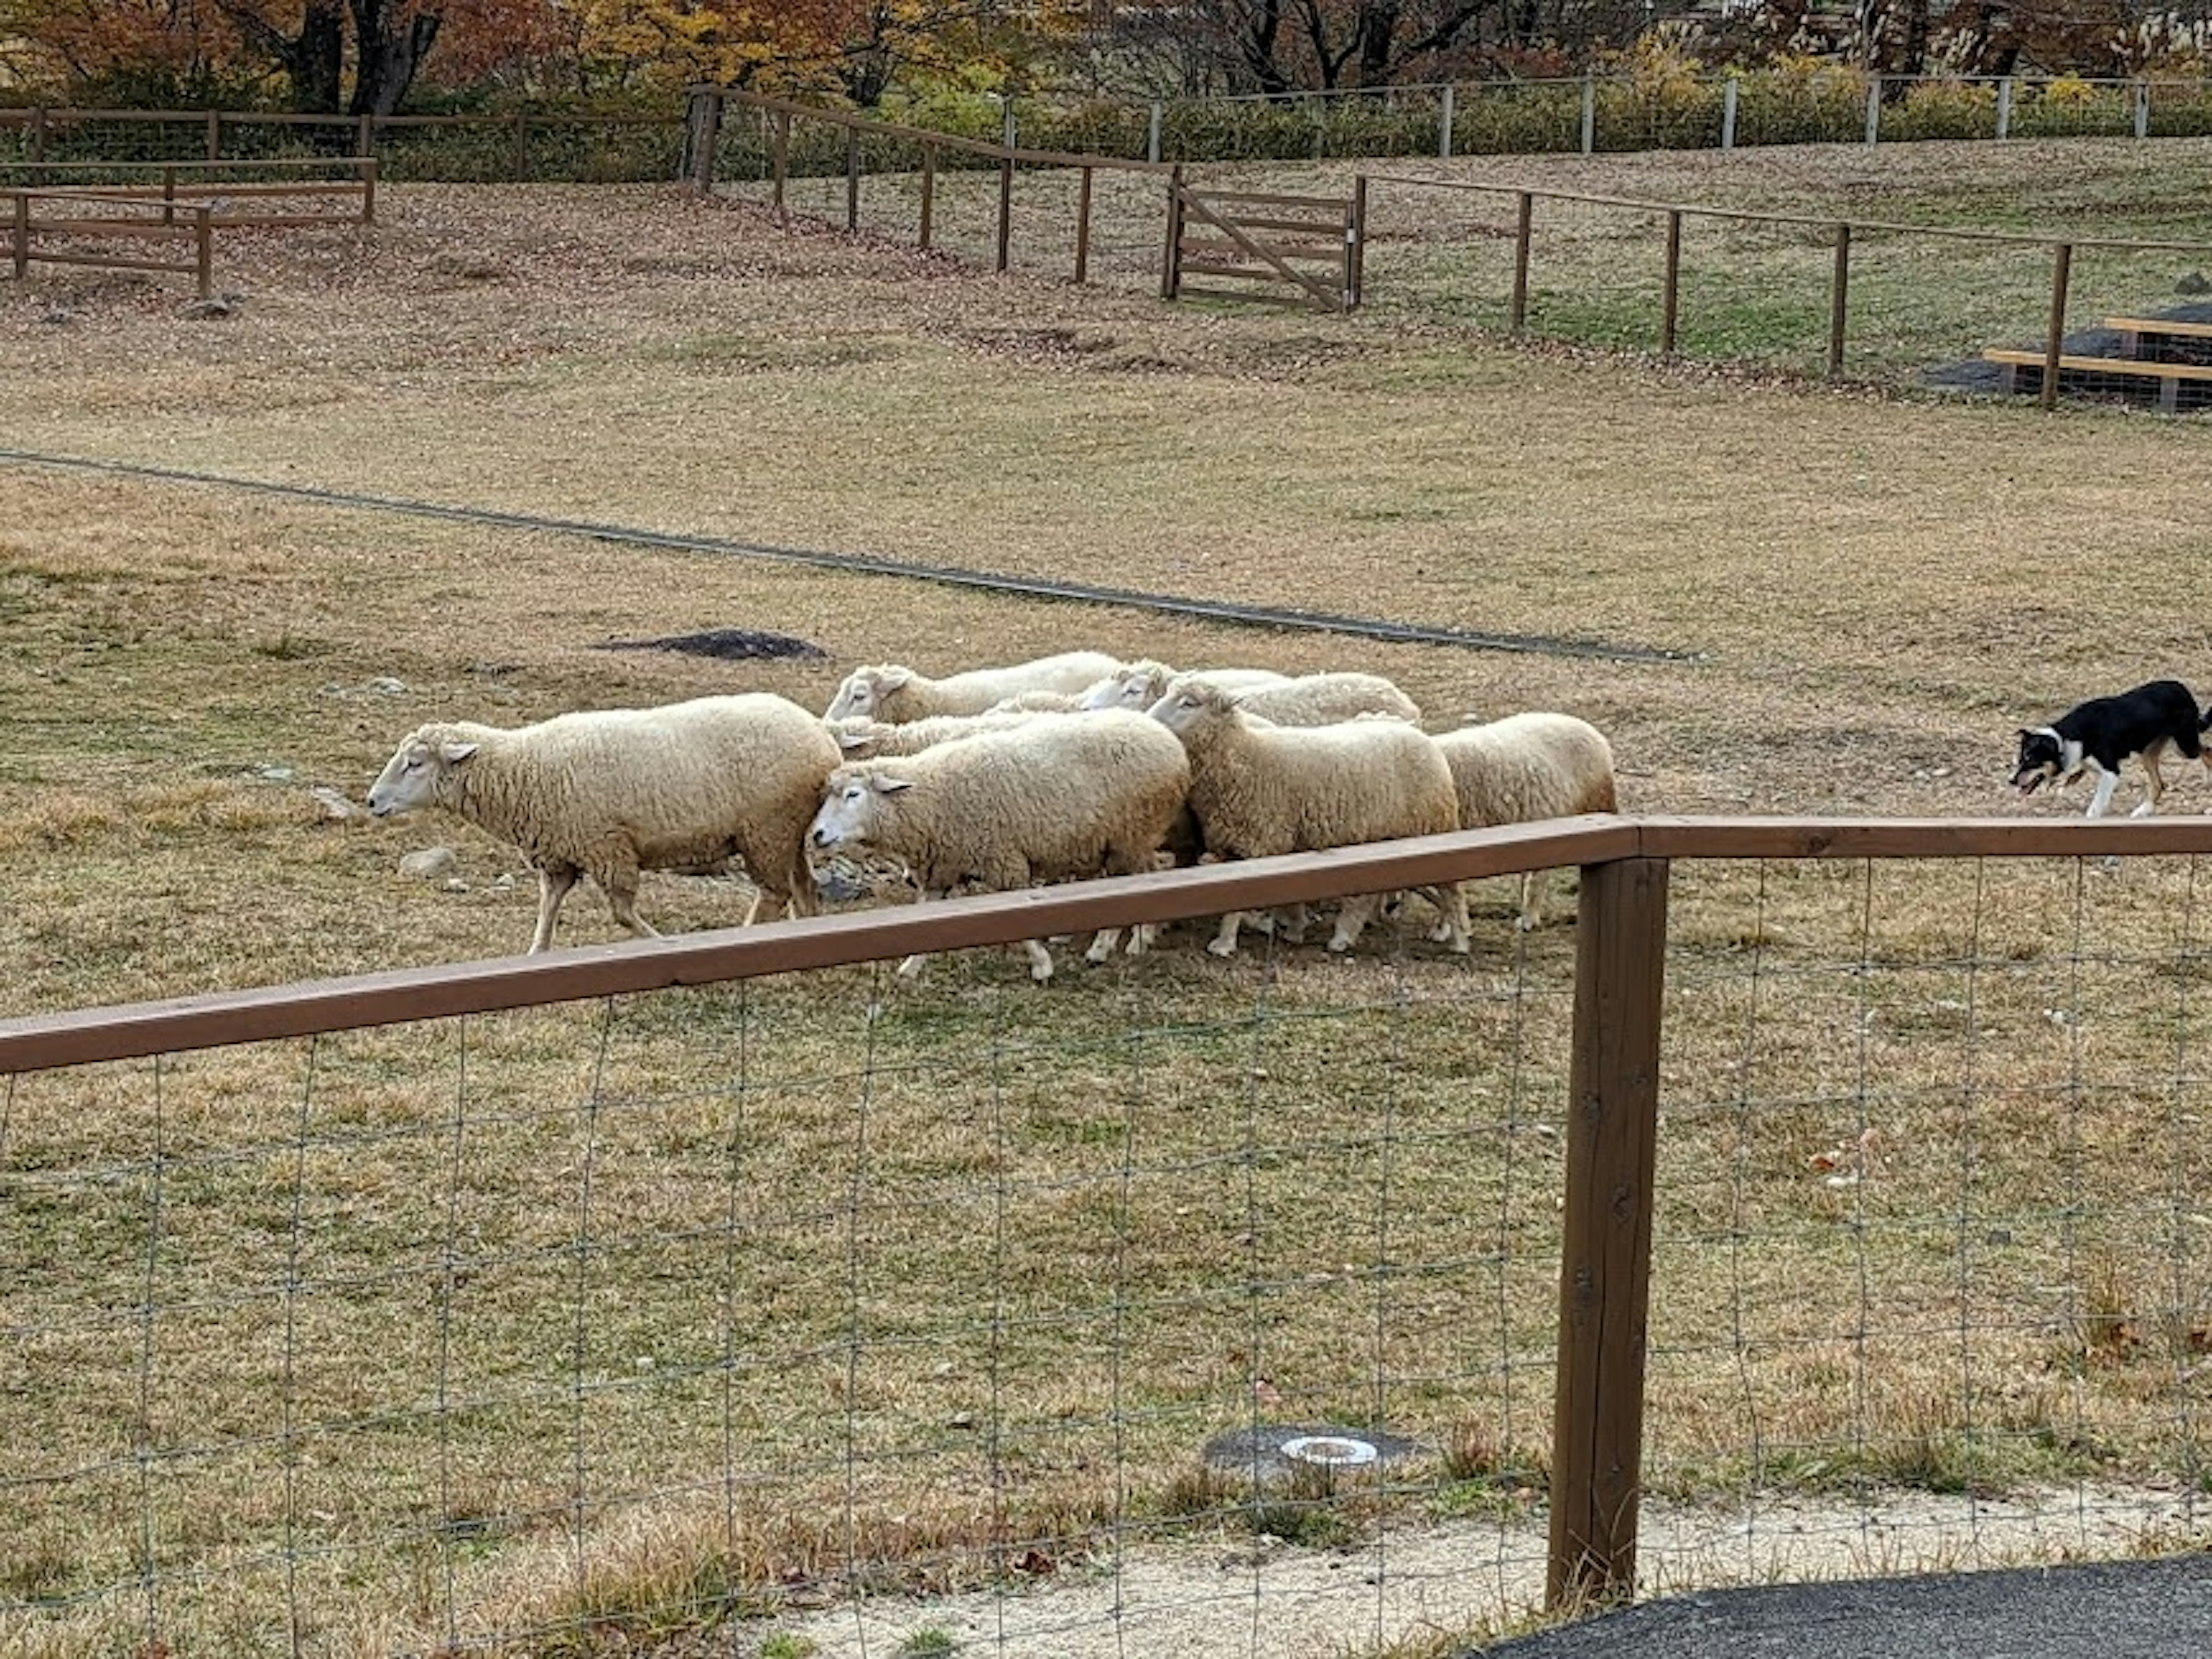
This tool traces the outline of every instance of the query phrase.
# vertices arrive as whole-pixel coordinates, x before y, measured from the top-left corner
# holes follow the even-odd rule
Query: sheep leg
[[[898,978],[913,979],[918,975],[927,959],[927,953],[915,953],[902,959],[896,971]],[[940,902],[950,895],[951,888],[934,889],[918,884],[915,902],[916,905],[933,899]]]
[[[1350,896],[1345,899],[1340,909],[1334,930],[1326,947],[1333,953],[1343,953],[1350,950],[1379,905],[1382,895],[1368,894]]]
[[[1469,953],[1471,947],[1469,922],[1463,890],[1459,883],[1447,883],[1437,887],[1420,890],[1442,913],[1443,940],[1454,954],[1464,955]]]
[[[1298,902],[1277,909],[1273,933],[1279,942],[1293,945],[1303,945],[1311,915],[1306,903]]]
[[[1108,959],[1119,940],[1121,930],[1118,928],[1107,928],[1097,931],[1085,954],[1085,962],[1093,965],[1101,964]],[[1136,953],[1133,937],[1132,954]]]
[[[543,952],[550,947],[560,908],[568,894],[581,874],[574,866],[542,866],[539,870],[539,901],[538,918],[528,952],[533,954]]]
[[[1541,926],[1546,902],[1555,878],[1554,872],[1528,872],[1522,878],[1522,905],[1516,926],[1522,931],[1533,931]]]
[[[642,919],[635,908],[640,872],[633,866],[625,866],[594,872],[594,878],[605,892],[614,921],[637,938],[660,938],[659,933]]]
[[[1241,911],[1231,911],[1221,917],[1215,938],[1209,941],[1206,948],[1209,953],[1223,957],[1233,955],[1237,948],[1237,935],[1245,914]]]
[[[1030,975],[1033,981],[1039,983],[1048,981],[1054,972],[1050,952],[1045,944],[1036,939],[1024,940],[1024,946],[1030,959]]]

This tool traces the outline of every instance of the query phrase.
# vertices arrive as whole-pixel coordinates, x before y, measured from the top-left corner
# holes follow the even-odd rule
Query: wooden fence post
[[[2001,79],[1998,86],[1996,121],[1996,137],[2002,142],[2009,137],[2013,109],[2014,81],[2008,76]]]
[[[925,142],[923,148],[923,164],[918,235],[918,246],[923,252],[932,248],[937,145]]]
[[[1596,92],[1594,71],[1586,70],[1582,85],[1581,105],[1580,147],[1582,155],[1589,155],[1595,152],[1596,105]]]
[[[376,191],[380,164],[374,156],[358,158],[356,165],[362,185],[362,222],[364,225],[372,224],[375,222]]]
[[[1369,179],[1364,173],[1356,173],[1346,228],[1345,310],[1357,309],[1364,300],[1364,264],[1368,203]]]
[[[1455,86],[1447,82],[1442,88],[1439,127],[1438,153],[1440,159],[1451,159],[1454,151]]]
[[[1626,1598],[1634,1586],[1668,870],[1667,860],[1636,858],[1583,867],[1571,1071],[1547,1606]]]
[[[848,125],[846,129],[846,176],[847,190],[846,225],[848,233],[858,232],[860,219],[860,161],[858,130]]]
[[[1525,331],[1528,305],[1528,279],[1533,226],[1533,194],[1528,191],[1516,191],[1517,204],[1514,274],[1509,307],[1509,329],[1516,334]]]
[[[1014,164],[1011,149],[1000,158],[996,234],[995,270],[1001,275],[1008,270],[1010,260],[1011,219]]]
[[[2051,307],[2039,404],[2045,410],[2055,410],[2057,398],[2070,276],[2071,243],[2055,243]]]
[[[1841,374],[1845,341],[1851,228],[1848,222],[1838,222],[1834,228],[1834,251],[1826,373],[1831,378]]]
[[[773,208],[779,219],[784,215],[788,169],[789,138],[792,123],[791,112],[786,110],[778,112],[773,143]]]
[[[46,143],[47,112],[44,106],[35,106],[31,110],[28,142],[29,161],[35,165],[44,160]]]
[[[2133,135],[2138,141],[2148,137],[2150,106],[2150,87],[2148,79],[2139,78],[2135,82],[2133,88]]]
[[[177,181],[177,172],[173,167],[165,166],[161,168],[162,180],[162,222],[164,225],[174,224]]]
[[[194,218],[196,274],[198,297],[204,301],[212,295],[211,264],[212,247],[211,224],[211,209],[204,204],[191,208]]]
[[[358,118],[356,136],[356,155],[364,155],[374,154],[374,118],[370,115],[363,115]]]
[[[1878,143],[1883,77],[1878,75],[1870,77],[1865,115],[1864,143],[1872,147]]]
[[[1682,210],[1670,207],[1668,215],[1665,260],[1662,290],[1662,313],[1659,349],[1662,356],[1672,356],[1675,350],[1678,316],[1682,222]]]
[[[1161,150],[1164,112],[1162,101],[1155,99],[1151,104],[1147,125],[1146,159],[1149,163],[1157,164],[1162,160]]]
[[[695,90],[692,95],[692,118],[690,125],[691,154],[689,177],[690,194],[702,197],[711,192],[723,113],[723,100],[720,88]]]
[[[206,160],[211,162],[222,160],[221,145],[222,115],[219,111],[210,110],[206,114]]]
[[[1738,117],[1740,81],[1737,76],[1730,74],[1724,82],[1721,148],[1724,152],[1735,149]]]
[[[1173,301],[1178,296],[1180,283],[1180,243],[1182,219],[1182,166],[1179,161],[1171,167],[1169,181],[1162,268],[1161,293],[1163,299]]]
[[[1077,227],[1074,279],[1079,285],[1087,281],[1087,273],[1093,190],[1093,167],[1086,165],[1081,168],[1077,213]]]
[[[30,195],[28,191],[18,190],[14,195],[11,249],[14,276],[18,282],[27,280],[30,258]]]

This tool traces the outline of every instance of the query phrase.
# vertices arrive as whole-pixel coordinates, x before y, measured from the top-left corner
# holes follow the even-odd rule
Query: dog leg
[[[2164,784],[2158,763],[2158,756],[2164,744],[2155,743],[2143,753],[2142,762],[2147,775],[2145,798],[2130,813],[2131,817],[2142,817],[2154,814],[2164,791]]]
[[[2118,774],[2106,770],[2092,761],[2098,774],[2097,786],[2085,817],[2092,819],[2102,817],[2107,811],[2118,781]]]

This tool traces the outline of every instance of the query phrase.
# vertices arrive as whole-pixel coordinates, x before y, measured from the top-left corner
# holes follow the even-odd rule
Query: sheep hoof
[[[903,959],[896,970],[896,976],[902,979],[913,979],[920,974],[926,958],[920,955],[914,955]]]
[[[1451,953],[1459,956],[1466,956],[1471,954],[1471,939],[1467,933],[1461,933],[1449,939],[1449,948]]]
[[[1448,923],[1437,922],[1428,931],[1426,937],[1429,941],[1434,943],[1443,943],[1452,938],[1450,927]]]
[[[1033,981],[1040,984],[1048,981],[1053,976],[1053,969],[1049,961],[1034,963],[1030,969],[1030,976]]]
[[[1526,933],[1535,931],[1541,925],[1539,918],[1523,914],[1516,918],[1515,924],[1516,931]]]
[[[1217,938],[1207,942],[1206,948],[1209,953],[1219,957],[1225,958],[1234,954],[1237,947],[1233,941],[1226,941]]]
[[[1106,962],[1110,953],[1110,948],[1103,949],[1095,944],[1085,951],[1083,960],[1091,966],[1101,965]]]
[[[1349,951],[1352,947],[1355,941],[1352,939],[1342,935],[1334,935],[1328,942],[1327,950],[1333,954],[1342,954]]]

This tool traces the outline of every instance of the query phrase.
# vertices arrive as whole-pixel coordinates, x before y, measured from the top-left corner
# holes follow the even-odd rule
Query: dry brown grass
[[[1350,644],[14,466],[0,470],[0,853],[10,1012],[511,951],[531,915],[514,854],[446,825],[325,822],[307,788],[359,790],[404,728],[445,712],[503,720],[745,685],[819,704],[854,661],[1002,659],[1063,647],[1389,672],[1434,714],[1570,707],[1614,734],[1631,810],[1989,811],[2020,719],[2157,672],[2191,675],[2202,434],[2153,422],[1882,403],[1497,350],[1389,322],[1168,313],[1137,297],[983,279],[650,191],[407,188],[376,233],[241,248],[252,299],[228,322],[178,321],[168,289],[52,276],[0,295],[0,422],[21,447],[1498,629],[1613,637],[1707,653],[1663,665]],[[1383,1421],[1440,1446],[1394,1509],[1462,1514],[1496,1501],[1481,1449],[1540,1445],[1548,1405],[1569,930],[1513,939],[1500,893],[1466,967],[1388,932],[1352,963],[1261,951],[1226,969],[1185,948],[1035,994],[1011,957],[953,959],[895,993],[872,969],[18,1080],[0,1106],[8,1505],[0,1638],[37,1652],[281,1650],[295,1607],[314,1647],[362,1652],[544,1626],[539,1646],[851,1584],[957,1583],[1173,1529],[1197,1444],[1255,1415]],[[1676,883],[1651,1425],[1654,1480],[1686,1491],[1891,1481],[1977,1491],[2099,1470],[2201,1480],[2206,1152],[2192,1034],[2203,925],[2191,866],[2149,860],[2114,875],[2063,868],[1684,870]],[[596,649],[608,640],[725,624],[817,640],[830,662],[738,666]],[[645,908],[665,927],[720,926],[741,902],[726,884],[659,878]],[[398,881],[399,852],[453,838],[467,891]],[[611,937],[587,894],[564,938]],[[136,1589],[151,1544],[159,1616]]]

